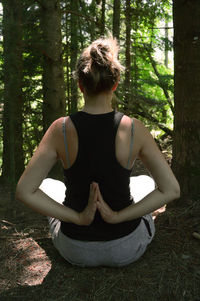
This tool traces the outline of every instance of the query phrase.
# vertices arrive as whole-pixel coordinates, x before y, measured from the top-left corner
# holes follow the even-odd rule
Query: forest
[[[200,279],[199,240],[192,239],[192,233],[200,233],[199,215],[200,211],[200,74],[200,0],[79,0],[75,1],[71,0],[1,0],[0,5],[0,79],[0,198],[1,238],[3,254],[3,277],[0,281],[0,292],[3,288],[2,300],[18,300],[18,294],[23,294],[21,300],[27,300],[28,294],[41,294],[43,300],[143,300],[186,300],[197,301],[200,295],[199,287]],[[82,50],[98,37],[111,35],[115,36],[120,46],[119,59],[124,67],[118,88],[114,95],[112,102],[113,108],[130,116],[138,118],[148,127],[174,172],[180,184],[181,190],[181,198],[175,201],[158,220],[158,236],[145,261],[136,264],[136,271],[139,276],[135,278],[134,267],[122,269],[116,277],[116,270],[102,269],[104,280],[98,275],[98,269],[81,271],[63,263],[56,252],[52,253],[45,221],[16,204],[14,195],[17,182],[45,132],[55,119],[79,111],[83,105],[83,99],[73,76],[77,60]],[[23,271],[22,257],[14,269],[14,277],[10,279],[11,264],[20,251],[27,259],[33,269],[34,258],[39,261],[41,272],[35,271],[18,274],[18,270]],[[51,177],[62,179],[61,169],[58,164],[51,172]],[[94,285],[90,289],[86,286],[87,279],[94,279]],[[61,283],[66,285],[67,289],[56,290],[56,286],[61,287]],[[48,274],[51,269],[59,277],[55,282],[53,273]],[[168,239],[168,247],[159,242]],[[46,290],[51,290],[49,299],[45,294]],[[11,249],[11,255],[7,257],[5,251]],[[41,283],[47,274],[47,283]],[[158,250],[157,259],[152,255]],[[59,261],[57,266],[53,264],[55,260]],[[176,266],[176,273],[170,266]],[[147,275],[143,275],[143,270],[147,270]],[[27,287],[33,286],[33,292]],[[32,257],[29,256],[32,247]],[[132,281],[126,274],[132,276]],[[74,278],[79,284],[74,284]],[[40,262],[38,252],[42,258]]]
[[[113,107],[125,113],[140,119],[148,126],[160,144],[164,144],[172,159],[172,165],[175,173],[182,187],[182,196],[199,197],[198,185],[200,164],[199,159],[199,85],[194,83],[199,79],[198,68],[198,52],[199,48],[198,25],[198,9],[191,8],[197,17],[192,19],[188,18],[186,35],[186,24],[180,18],[180,12],[174,14],[174,24],[172,18],[171,1],[47,1],[30,1],[3,1],[1,56],[1,114],[2,118],[1,129],[1,180],[14,187],[44,133],[53,121],[59,117],[72,113],[80,109],[83,103],[77,85],[72,76],[80,52],[93,40],[100,36],[111,34],[120,42],[120,59],[125,68],[121,78],[119,87],[113,99]],[[52,172],[52,176],[59,177],[59,167]],[[173,42],[173,23],[175,36]],[[184,23],[184,33],[181,27]],[[181,43],[175,42],[181,39]]]

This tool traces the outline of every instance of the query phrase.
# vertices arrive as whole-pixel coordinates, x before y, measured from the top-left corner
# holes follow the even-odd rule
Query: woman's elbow
[[[163,193],[166,204],[174,200],[179,198],[180,196],[180,187],[177,181],[176,182],[168,184],[164,189],[159,189],[159,186],[158,189]]]
[[[180,189],[180,185],[178,184],[176,188],[175,186],[174,192],[174,196],[175,198],[173,199],[177,199],[180,198],[181,193]]]
[[[22,185],[18,184],[17,185],[15,193],[15,196],[16,200],[23,201],[26,196],[26,192],[24,188],[23,189]]]
[[[181,192],[180,191],[180,186],[178,182],[176,180],[176,184],[175,182],[174,184],[170,189],[171,201],[177,199],[181,198],[180,197]]]

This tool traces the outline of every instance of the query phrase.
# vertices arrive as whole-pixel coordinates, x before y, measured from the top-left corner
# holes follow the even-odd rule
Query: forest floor
[[[197,202],[187,200],[187,206],[169,206],[166,211],[158,216],[155,221],[156,225],[156,235],[146,252],[138,261],[124,268],[110,268],[106,267],[90,268],[80,268],[71,265],[64,260],[54,248],[48,230],[48,226],[46,218],[32,211],[17,201],[10,201],[9,191],[4,187],[0,185],[0,301],[24,300],[29,301],[39,300],[44,301],[66,300],[71,301],[186,301],[200,301],[200,240],[193,238],[193,232],[200,232],[200,207]],[[136,169],[141,175],[146,172],[140,164]]]

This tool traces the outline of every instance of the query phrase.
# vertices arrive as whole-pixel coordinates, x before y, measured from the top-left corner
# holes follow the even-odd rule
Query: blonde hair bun
[[[76,79],[80,81],[89,94],[96,94],[105,91],[111,90],[115,83],[119,80],[120,72],[123,68],[118,59],[118,52],[119,48],[117,44],[117,40],[112,37],[107,38],[101,38],[93,42],[90,46],[85,49],[78,60],[76,69],[75,74]]]

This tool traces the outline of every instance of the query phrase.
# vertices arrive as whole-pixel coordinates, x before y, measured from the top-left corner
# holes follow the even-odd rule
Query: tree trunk
[[[173,5],[174,31],[174,52],[175,74],[175,110],[174,131],[173,154],[173,169],[180,183],[182,195],[185,199],[192,198],[200,198],[200,190],[199,186],[200,180],[200,83],[200,34],[199,30],[200,26],[200,4],[199,0],[188,1],[182,0],[174,0]]]
[[[118,41],[119,44],[120,34],[120,7],[121,9],[120,1],[118,0],[114,0],[113,7],[113,18],[112,31],[113,37],[115,37]],[[113,95],[112,101],[112,105],[113,109],[119,110],[119,105],[118,90],[116,90]]]
[[[102,4],[101,15],[101,24],[100,29],[101,29],[100,33],[102,37],[105,33],[105,10],[106,0],[102,0]]]
[[[66,58],[65,56],[66,76],[66,104],[67,108],[66,109],[68,114],[70,114],[71,110],[71,104],[70,99],[71,101],[70,90],[70,48],[69,39],[70,33],[69,35],[70,29],[70,21],[68,15],[69,15],[67,11],[65,17],[65,29],[66,45],[65,54]]]
[[[65,88],[63,71],[62,50],[61,23],[60,0],[43,1],[41,22],[43,33],[43,39],[44,43],[43,47],[43,98],[43,114],[44,130],[45,132],[52,122],[58,118],[66,114]]]
[[[139,73],[138,62],[138,57],[139,57],[137,49],[138,49],[138,45],[137,34],[139,27],[138,17],[140,9],[140,5],[138,4],[142,1],[138,0],[135,2],[135,6],[133,12],[133,16],[132,27],[134,31],[133,44],[135,46],[132,46],[133,50],[133,54],[132,56],[133,64],[132,62],[134,72],[132,74],[131,78],[132,78],[131,82],[133,89],[133,93],[136,94],[137,94],[138,86]]]
[[[97,26],[98,22],[98,17],[96,13],[96,0],[92,0],[90,4],[89,9],[90,13],[93,18],[93,21],[90,22],[90,27],[89,25],[90,31],[89,29],[90,33],[90,37],[92,43],[95,40],[97,32],[98,32],[98,27],[100,26]]]
[[[131,60],[130,48],[131,40],[131,23],[130,0],[126,0],[125,14],[126,24],[126,32],[125,51],[125,73],[124,88],[125,92],[124,107],[124,111],[127,112],[128,112],[128,108],[130,97],[130,78]]]
[[[43,50],[43,99],[43,122],[44,132],[46,131],[52,122],[61,117],[66,115],[65,85],[64,80],[62,52],[61,20],[60,0],[55,0],[47,1],[43,0],[42,5],[42,9],[41,22],[43,34],[43,43],[44,41]],[[60,164],[56,164],[48,176],[59,179],[63,179],[62,169]]]
[[[22,108],[23,104],[22,89],[22,21],[21,19],[22,9],[20,0],[8,0],[2,1],[3,5],[3,36],[4,58],[4,101],[3,124],[3,161],[2,172],[3,180],[8,184],[10,184],[13,191],[16,182],[22,173],[24,169],[23,147],[22,128]]]
[[[72,74],[75,69],[77,60],[78,52],[78,16],[72,13],[70,19],[71,38],[70,51],[70,55],[71,55],[70,59],[71,79],[71,112],[69,113],[73,113],[77,112],[78,108],[78,88],[76,83],[73,78]],[[75,11],[76,13],[78,10],[78,1],[71,0],[71,11]]]
[[[113,36],[116,37],[117,40],[119,40],[120,32],[120,0],[114,0],[113,15]]]
[[[167,68],[168,68],[169,61],[168,56],[168,49],[169,37],[168,26],[168,22],[166,19],[165,24],[165,56],[164,63]]]

